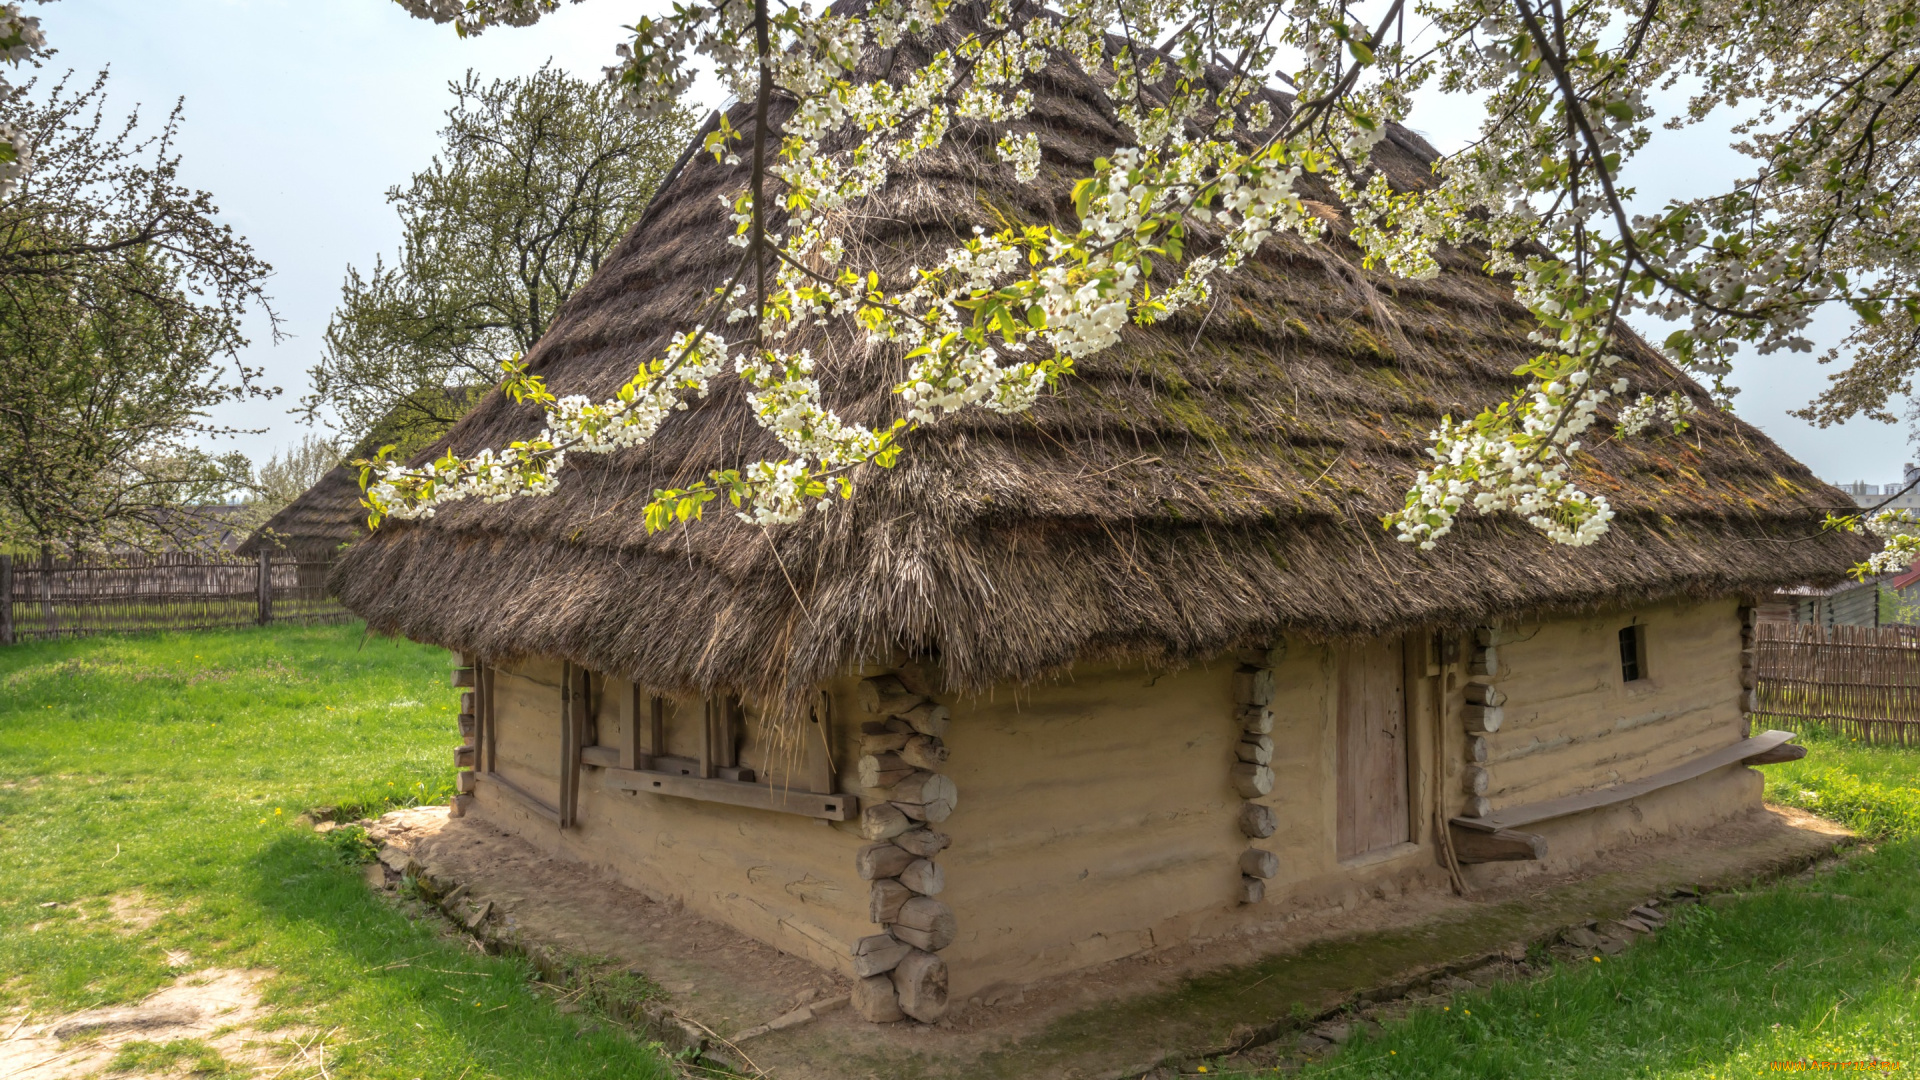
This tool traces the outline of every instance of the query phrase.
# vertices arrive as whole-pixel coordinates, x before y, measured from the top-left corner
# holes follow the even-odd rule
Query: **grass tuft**
[[[375,861],[379,849],[364,827],[356,825],[345,825],[323,834],[325,842],[343,862],[352,865],[363,865]]]
[[[135,1072],[164,1073],[172,1071],[184,1061],[188,1075],[201,1078],[216,1078],[240,1075],[246,1071],[233,1067],[216,1049],[197,1039],[175,1039],[165,1043],[137,1040],[123,1044],[107,1067],[107,1072]]]

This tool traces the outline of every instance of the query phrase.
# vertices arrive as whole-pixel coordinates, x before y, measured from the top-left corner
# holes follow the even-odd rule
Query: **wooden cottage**
[[[332,583],[372,627],[454,649],[468,700],[458,810],[851,978],[867,1018],[938,1020],[947,1001],[1374,898],[1580,865],[1610,847],[1691,831],[1759,808],[1762,780],[1747,765],[1794,755],[1783,734],[1749,731],[1751,602],[1781,585],[1834,582],[1864,547],[1819,527],[1823,510],[1850,503],[1637,342],[1624,369],[1636,392],[1681,389],[1703,410],[1685,436],[1593,440],[1580,476],[1617,508],[1611,533],[1590,549],[1558,548],[1512,516],[1469,517],[1433,552],[1393,541],[1379,517],[1401,503],[1433,426],[1510,394],[1532,321],[1472,252],[1448,252],[1439,278],[1411,283],[1363,267],[1329,196],[1314,206],[1335,228],[1324,244],[1277,239],[1199,311],[1127,334],[1024,416],[972,412],[911,434],[898,467],[863,472],[853,501],[767,532],[725,514],[649,536],[638,511],[654,492],[779,450],[753,423],[730,377],[640,448],[609,458],[574,456],[552,497],[448,506],[430,521],[390,523],[347,552]],[[733,270],[726,202],[747,171],[694,154],[530,356],[557,394],[610,395]],[[1042,180],[1017,185],[977,130],[893,180],[876,206],[841,222],[849,243],[904,274],[972,228],[1071,213],[1067,185],[1124,138],[1086,77],[1059,65],[1038,88]],[[900,356],[824,330],[809,345],[831,405],[868,424],[894,416]],[[462,453],[532,435],[542,417],[494,392],[447,436]],[[1396,184],[1422,184],[1434,151],[1398,129],[1379,152]]]

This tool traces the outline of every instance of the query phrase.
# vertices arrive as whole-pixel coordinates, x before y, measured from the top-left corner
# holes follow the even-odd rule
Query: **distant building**
[[[1801,586],[1777,590],[1761,603],[1758,613],[1759,621],[1810,624],[1816,624],[1829,628],[1836,625],[1877,626],[1882,624],[1881,579],[1875,578],[1864,582],[1849,580],[1827,587]]]
[[[1920,485],[1914,482],[1920,478],[1920,466],[1909,462],[1904,468],[1902,481],[1883,485],[1861,482],[1841,483],[1834,485],[1850,495],[1860,507],[1877,506],[1891,497],[1891,502],[1886,502],[1885,509],[1904,509],[1920,512]]]

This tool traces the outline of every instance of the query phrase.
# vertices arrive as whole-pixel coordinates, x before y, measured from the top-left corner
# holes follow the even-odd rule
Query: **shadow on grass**
[[[235,884],[272,930],[274,966],[299,973],[268,985],[268,1003],[310,1012],[320,1027],[348,1026],[358,1041],[339,1050],[343,1071],[454,1076],[469,1067],[502,1078],[567,1077],[602,1074],[639,1078],[671,1077],[674,1071],[659,1047],[639,1044],[622,1031],[588,1017],[561,1013],[552,1000],[535,992],[531,967],[521,959],[483,955],[437,920],[412,917],[366,885],[362,866],[348,863],[318,833],[292,832],[269,843],[247,862]]]

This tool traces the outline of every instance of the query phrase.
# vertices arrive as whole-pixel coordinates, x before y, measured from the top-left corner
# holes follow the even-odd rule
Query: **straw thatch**
[[[404,418],[421,410],[409,410],[404,401],[388,413],[361,441],[348,451],[342,463],[331,470],[246,537],[235,553],[251,557],[263,550],[289,553],[303,561],[330,561],[346,545],[366,535],[366,510],[361,503],[360,470],[349,463],[373,456],[381,447],[392,444],[410,451],[432,442],[443,430],[425,431],[419,421]],[[479,391],[470,387],[423,388],[415,393],[445,399],[433,402],[433,412],[457,417],[476,402]]]
[[[330,559],[341,547],[365,534],[366,512],[361,505],[358,470],[343,464],[330,470],[310,488],[273,515],[240,544],[236,553],[245,556],[257,555],[261,550],[288,552],[303,560]]]
[[[639,511],[652,493],[779,450],[751,421],[736,381],[672,419],[650,445],[611,458],[571,457],[558,494],[495,505],[456,504],[426,523],[391,523],[350,551],[333,578],[342,598],[377,629],[490,656],[549,654],[669,690],[723,687],[782,698],[859,660],[919,656],[954,690],[1055,675],[1078,659],[1121,658],[1179,665],[1281,635],[1348,636],[1546,611],[1761,591],[1787,582],[1832,580],[1864,552],[1856,538],[1821,533],[1819,507],[1849,504],[1754,428],[1713,410],[1701,390],[1640,345],[1627,372],[1637,390],[1683,389],[1704,411],[1687,436],[1604,443],[1583,456],[1583,481],[1619,511],[1612,533],[1590,549],[1559,548],[1513,517],[1471,518],[1433,553],[1393,541],[1378,519],[1399,505],[1440,415],[1467,415],[1511,392],[1532,321],[1471,254],[1452,252],[1439,279],[1412,283],[1362,268],[1354,246],[1336,238],[1317,246],[1282,239],[1222,286],[1212,306],[1128,335],[1024,417],[973,412],[910,435],[899,467],[863,471],[855,498],[793,526],[762,532],[718,508],[706,521],[648,536]],[[569,304],[530,358],[557,393],[609,396],[730,273],[739,250],[725,245],[727,205],[749,175],[699,154],[662,191],[654,208]],[[877,264],[898,283],[972,226],[1071,216],[1067,184],[1125,139],[1086,76],[1057,64],[1036,87],[1046,167],[1038,184],[1018,185],[989,149],[999,132],[974,132],[892,181],[881,198],[843,221],[854,265]],[[899,353],[825,333],[810,339],[828,402],[850,418],[877,424],[896,414]],[[466,453],[539,431],[540,414],[493,393],[448,435]],[[1380,153],[1396,184],[1425,183],[1433,150],[1399,130]]]

